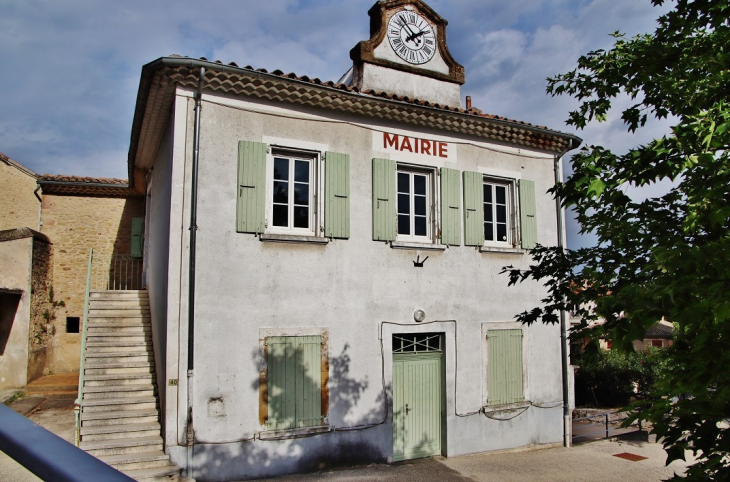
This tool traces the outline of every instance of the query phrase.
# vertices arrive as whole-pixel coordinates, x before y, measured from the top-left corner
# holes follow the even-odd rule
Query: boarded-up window
[[[266,425],[268,430],[283,430],[322,425],[322,364],[322,340],[321,336],[273,336],[266,339],[268,372],[267,403],[267,416]]]
[[[498,405],[514,403],[524,401],[522,343],[522,329],[499,329],[497,330],[489,330],[487,334],[488,370],[487,388],[489,405]]]

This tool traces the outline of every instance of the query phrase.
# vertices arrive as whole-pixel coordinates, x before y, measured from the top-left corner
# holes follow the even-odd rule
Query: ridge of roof
[[[112,186],[121,186],[128,187],[128,180],[124,179],[96,177],[87,177],[67,175],[57,175],[45,174],[39,177],[39,183],[48,182],[67,183],[106,184]]]
[[[249,65],[242,67],[235,62],[231,62],[225,63],[220,60],[210,60],[205,57],[195,58],[174,54],[169,57],[183,59],[200,60],[220,65],[224,65],[240,69],[247,70],[310,83],[314,85],[319,85],[331,87],[345,91],[362,94],[378,98],[384,98],[416,105],[435,108],[453,112],[509,122],[528,127],[534,127],[546,130],[552,130],[547,127],[513,119],[493,114],[482,113],[480,109],[466,109],[445,104],[434,103],[416,98],[410,98],[407,96],[402,96],[384,91],[376,91],[372,89],[361,91],[358,87],[332,81],[323,81],[316,77],[312,77],[305,75],[300,76],[293,72],[285,73],[279,69],[269,71],[264,68],[255,68]],[[552,131],[558,134],[566,134],[559,131]]]

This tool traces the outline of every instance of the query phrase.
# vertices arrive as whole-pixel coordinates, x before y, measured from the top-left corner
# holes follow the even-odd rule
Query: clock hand
[[[420,45],[421,41],[420,37],[425,34],[425,31],[419,31],[418,33],[414,33],[408,37],[407,36],[406,41],[415,41],[416,45]]]

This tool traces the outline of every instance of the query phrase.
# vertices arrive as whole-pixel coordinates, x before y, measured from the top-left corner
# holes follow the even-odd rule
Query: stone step
[[[148,384],[144,385],[129,385],[107,386],[98,386],[92,387],[86,386],[83,393],[84,401],[108,398],[138,397],[155,396],[155,390],[153,384]]]
[[[122,324],[111,323],[101,326],[96,325],[87,327],[87,339],[90,334],[100,334],[112,332],[121,333],[138,333],[151,332],[151,326],[148,324]]]
[[[124,473],[134,479],[141,482],[178,482],[180,479],[180,475],[181,469],[174,465],[169,465],[165,467],[151,468],[129,470],[125,470]]]
[[[118,410],[122,411],[137,410],[148,410],[157,409],[156,397],[152,396],[147,396],[135,397],[108,398],[96,399],[88,400],[84,399],[82,405],[82,409],[84,413],[97,412],[106,412]]]
[[[110,358],[117,357],[124,359],[127,358],[136,358],[142,356],[146,356],[150,357],[154,354],[147,351],[139,351],[119,350],[111,352],[106,352],[100,353],[93,350],[87,350],[86,357],[87,363],[91,361],[98,362],[104,359],[109,360]]]
[[[128,317],[90,317],[87,326],[102,326],[109,323],[118,324],[133,324],[137,325],[144,324],[150,324],[151,322],[150,317],[138,316],[132,316]]]
[[[143,343],[147,343],[152,341],[151,332],[132,333],[118,332],[103,332],[97,333],[87,334],[87,343],[90,342],[94,343],[99,342],[107,343],[120,342],[128,343],[132,342]]]
[[[138,360],[133,357],[119,357],[119,359],[111,359],[106,357],[102,358],[87,358],[86,365],[86,369],[105,368],[136,368],[153,367],[154,365],[150,358],[149,354],[142,355],[145,359]]]
[[[149,309],[138,309],[140,308],[132,309],[96,309],[90,306],[89,311],[89,318],[104,317],[127,317],[146,316],[150,316],[150,312]]]
[[[110,353],[124,350],[125,351],[140,353],[147,352],[152,352],[152,344],[148,342],[140,343],[131,342],[123,343],[117,343],[109,342],[105,343],[87,342],[87,357],[89,353]]]
[[[89,427],[81,427],[81,441],[95,441],[121,439],[128,439],[140,437],[160,436],[160,424],[157,422],[150,423],[119,425],[112,425]]]
[[[142,373],[140,374],[120,374],[98,375],[86,375],[84,380],[85,390],[87,390],[92,387],[116,386],[129,385],[145,385],[154,384],[156,380],[152,374],[146,373]]]
[[[147,409],[145,410],[127,410],[111,411],[83,412],[81,415],[81,421],[82,427],[114,425],[137,424],[142,423],[157,422],[159,418],[157,410]]]
[[[161,436],[155,436],[95,441],[81,441],[79,447],[92,455],[98,456],[125,454],[137,453],[155,451],[161,451],[163,448],[163,442]]]
[[[112,455],[99,457],[100,460],[120,470],[130,470],[146,468],[161,467],[170,465],[170,459],[168,455],[161,451],[157,452],[145,452],[132,454]]]
[[[125,364],[120,364],[120,366],[92,367],[86,367],[84,376],[93,375],[131,374],[154,374],[154,367],[152,363],[146,362],[145,363],[133,364],[129,363]],[[133,365],[135,366],[128,366]]]
[[[90,293],[90,299],[114,299],[143,298],[147,298],[148,294],[146,290],[91,290]]]
[[[149,308],[149,300],[145,298],[140,298],[138,299],[120,299],[112,300],[94,299],[90,299],[90,309],[118,309],[141,308]]]

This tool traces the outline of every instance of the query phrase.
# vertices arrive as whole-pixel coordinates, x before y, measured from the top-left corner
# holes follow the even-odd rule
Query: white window
[[[320,157],[318,153],[308,152],[300,152],[274,148],[270,156],[269,171],[269,186],[267,200],[267,231],[271,233],[305,235],[316,235],[318,227],[318,184]]]
[[[434,174],[432,170],[419,170],[399,165],[396,173],[397,211],[397,239],[403,241],[432,242],[433,224]]]
[[[484,233],[485,245],[512,247],[516,244],[515,233],[514,185],[513,181],[484,178],[483,189],[483,197]]]

